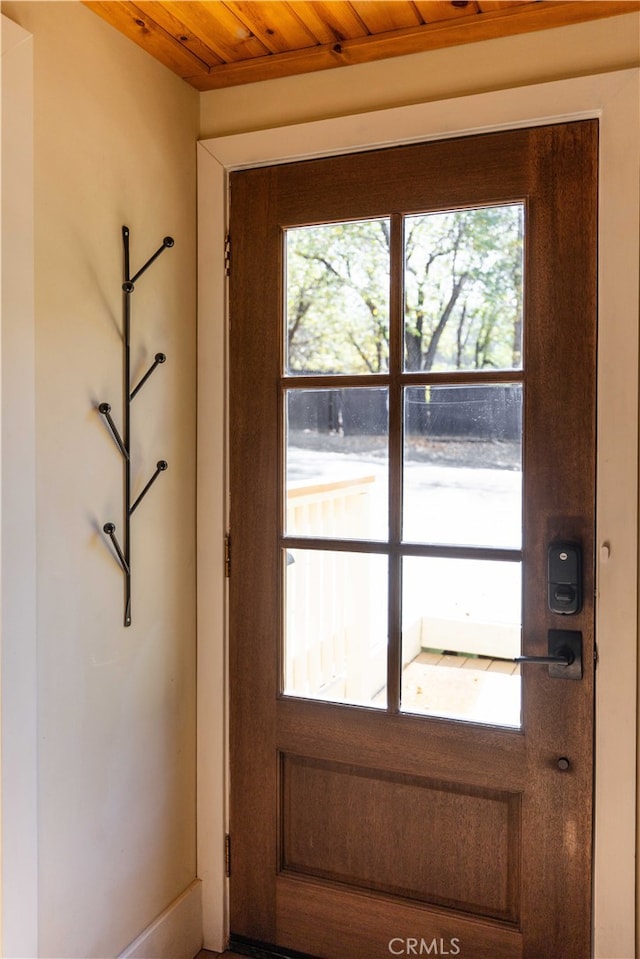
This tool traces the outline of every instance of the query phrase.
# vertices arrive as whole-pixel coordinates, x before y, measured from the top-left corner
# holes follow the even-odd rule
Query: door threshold
[[[319,959],[306,953],[293,950],[289,950],[266,943],[231,934],[229,944],[229,950],[234,951],[240,954],[257,959]]]

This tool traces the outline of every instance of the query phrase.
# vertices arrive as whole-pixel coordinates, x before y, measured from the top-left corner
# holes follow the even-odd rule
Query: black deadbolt
[[[568,615],[578,613],[582,606],[582,567],[581,548],[575,543],[560,542],[551,544],[548,549],[548,603],[551,612]]]

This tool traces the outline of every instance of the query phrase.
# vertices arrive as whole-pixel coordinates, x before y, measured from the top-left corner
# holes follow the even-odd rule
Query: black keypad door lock
[[[582,552],[580,546],[574,543],[558,542],[550,545],[548,549],[548,605],[550,610],[555,613],[569,615],[578,613],[582,607]]]

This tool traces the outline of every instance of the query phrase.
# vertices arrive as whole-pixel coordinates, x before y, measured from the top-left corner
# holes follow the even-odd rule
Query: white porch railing
[[[285,664],[285,690],[286,694],[346,703],[371,704],[386,686],[387,650],[386,596],[387,592],[387,565],[385,556],[366,553],[310,549],[289,551],[286,572]],[[495,620],[488,610],[475,609],[470,616],[463,606],[443,615],[442,594],[433,597],[439,610],[430,610],[428,585],[416,581],[405,602],[403,630],[403,667],[414,660],[424,649],[441,649],[486,657],[509,658],[520,653],[520,626]],[[372,540],[372,511],[375,476],[361,477],[290,487],[287,494],[287,534],[304,537]],[[473,584],[457,583],[456,589],[466,594]],[[447,583],[443,583],[439,592],[446,591]]]
[[[320,550],[297,550],[289,553],[286,581],[285,690],[288,694],[348,703],[370,703],[386,683],[386,622],[380,623],[376,613],[376,601],[386,593],[386,562],[379,557],[363,553]],[[287,497],[287,532],[296,536],[366,539],[371,537],[372,486],[375,476],[363,476],[355,478],[290,488]]]

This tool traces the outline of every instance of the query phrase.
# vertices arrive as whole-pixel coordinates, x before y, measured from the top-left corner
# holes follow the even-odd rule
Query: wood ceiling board
[[[180,45],[188,50],[208,66],[217,65],[226,62],[219,57],[197,36],[193,32],[188,30],[183,21],[179,20],[169,9],[169,4],[155,0],[139,0],[136,4],[146,22],[153,21],[176,40]]]
[[[507,10],[442,22],[378,37],[367,37],[314,48],[308,51],[299,51],[212,68],[206,77],[194,77],[190,82],[199,89],[209,90],[289,76],[409,54],[572,24],[611,15],[609,0],[572,0],[551,5],[531,4],[510,14]],[[640,3],[635,0],[617,0],[616,9],[621,14],[640,10]]]
[[[303,49],[318,45],[319,41],[306,27],[295,11],[297,5],[284,2],[273,2],[273,0],[264,0],[260,3],[250,2],[225,2],[225,6],[257,37],[271,53],[279,53],[294,49]]]
[[[356,13],[365,25],[370,34],[379,34],[411,27],[421,24],[421,19],[412,3],[404,0],[394,0],[394,2],[385,2],[385,0],[353,0],[352,5]]]
[[[499,11],[509,7],[514,7],[536,2],[540,0],[476,0],[481,13],[485,13]]]
[[[342,39],[303,49],[271,54],[256,37],[247,36],[248,28],[219,0],[214,3],[197,0],[181,0],[162,4],[177,21],[184,23],[184,35],[196,37],[205,46],[213,50],[219,58],[230,62],[209,67],[160,26],[143,22],[143,26],[136,25],[136,4],[126,2],[82,1],[197,89],[205,91],[356,64],[573,24],[600,18],[640,11],[640,0],[535,0],[531,2],[508,0],[496,10],[470,14],[374,35]],[[350,4],[322,4],[334,12],[339,7],[341,16]],[[305,5],[292,0],[290,4],[300,19]],[[220,30],[217,24],[217,16],[226,18]],[[442,1],[442,7],[447,9],[450,3]],[[399,6],[404,6],[404,0],[397,0]],[[382,5],[395,6],[393,1]]]
[[[193,32],[205,45],[209,47],[227,64],[269,55],[269,50],[232,11],[227,4],[218,0],[214,3],[206,3],[199,0],[166,0],[165,5],[174,16],[183,23],[189,32]]]
[[[368,32],[365,26],[355,12],[352,5],[344,0],[299,0],[295,0],[294,7],[298,15],[320,43],[329,43],[366,36]],[[441,0],[433,0],[433,2],[441,3]]]
[[[438,21],[471,16],[479,12],[479,8],[477,2],[469,2],[459,5],[455,5],[449,2],[443,2],[443,0],[414,0],[414,4],[425,24],[432,23]]]
[[[84,4],[176,74],[184,78],[191,78],[208,73],[208,65],[152,20],[146,18],[137,5],[119,0],[84,0]]]

